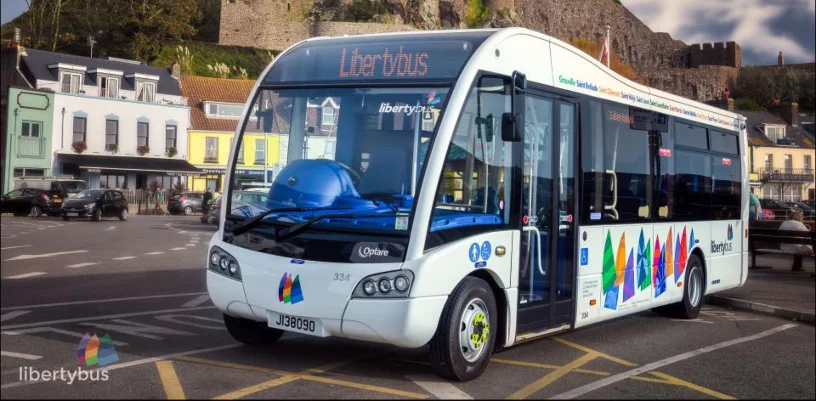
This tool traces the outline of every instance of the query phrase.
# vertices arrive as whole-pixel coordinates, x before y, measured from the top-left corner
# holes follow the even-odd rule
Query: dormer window
[[[239,119],[242,115],[244,104],[230,103],[225,103],[205,101],[203,104],[203,108],[208,118],[220,118]],[[255,111],[259,108],[255,105],[249,117],[251,119],[256,119]]]
[[[765,126],[765,134],[772,142],[776,143],[780,139],[785,138],[785,125],[771,125],[769,124]]]
[[[67,72],[62,72],[60,75],[60,87],[62,93],[69,93],[78,94],[82,88],[82,84],[83,75],[79,73]]]
[[[103,97],[116,98],[118,97],[119,83],[119,78],[103,76],[99,78],[99,96]]]
[[[136,88],[137,100],[147,102],[155,102],[156,82],[137,81]]]

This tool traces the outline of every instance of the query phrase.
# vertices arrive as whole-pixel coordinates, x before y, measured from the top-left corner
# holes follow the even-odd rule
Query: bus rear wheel
[[[687,268],[684,277],[683,298],[680,302],[660,307],[656,309],[657,312],[681,319],[697,319],[702,306],[704,298],[705,286],[705,277],[701,260],[697,255],[693,254],[689,256]]]
[[[242,343],[255,346],[264,345],[270,345],[276,342],[283,334],[282,330],[271,328],[264,323],[241,318],[234,317],[224,314],[223,316],[226,328],[232,337],[236,340]]]
[[[432,366],[438,375],[449,380],[468,381],[479,377],[488,366],[494,348],[498,314],[494,295],[490,286],[484,280],[473,277],[466,277],[449,299],[443,312],[436,332],[430,343],[430,358]]]

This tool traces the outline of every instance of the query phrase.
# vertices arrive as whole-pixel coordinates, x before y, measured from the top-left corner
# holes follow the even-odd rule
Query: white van
[[[68,198],[72,198],[78,193],[88,188],[87,184],[83,181],[69,176],[65,177],[58,177],[51,176],[47,177],[14,177],[14,189],[27,188],[35,188],[49,190],[56,190]]]

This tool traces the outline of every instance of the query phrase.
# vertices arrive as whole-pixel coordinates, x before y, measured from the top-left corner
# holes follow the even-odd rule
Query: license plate
[[[60,203],[63,201],[60,199],[54,199],[53,202],[56,203]]]
[[[320,320],[287,315],[269,311],[268,314],[268,326],[273,328],[310,335],[321,337],[326,337],[327,335],[324,331]]]
[[[71,216],[75,217],[78,216],[78,213],[66,213],[67,216],[71,217]]]

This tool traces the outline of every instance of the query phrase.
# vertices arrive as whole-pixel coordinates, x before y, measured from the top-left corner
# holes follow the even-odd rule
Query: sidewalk
[[[757,255],[757,265],[767,267],[758,269],[750,269],[746,283],[742,287],[721,292],[711,296],[710,303],[725,305],[737,309],[761,313],[814,324],[814,315],[816,311],[816,279],[813,275],[816,270],[813,257],[806,257],[803,261],[803,270],[797,272],[791,271],[792,257],[777,255]]]

